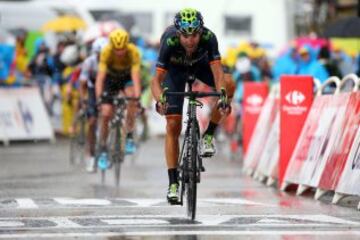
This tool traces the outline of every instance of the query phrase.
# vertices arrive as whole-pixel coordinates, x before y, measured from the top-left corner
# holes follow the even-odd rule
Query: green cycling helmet
[[[185,8],[179,12],[175,15],[174,24],[177,30],[181,33],[186,35],[190,35],[194,33],[200,32],[203,28],[203,18],[200,12],[195,9],[191,8]]]

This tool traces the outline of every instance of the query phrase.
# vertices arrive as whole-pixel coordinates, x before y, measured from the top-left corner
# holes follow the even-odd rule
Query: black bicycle
[[[204,105],[197,98],[210,97],[221,97],[225,93],[213,92],[204,92],[192,91],[192,85],[194,77],[190,76],[187,82],[188,88],[188,92],[165,92],[165,96],[182,96],[188,98],[188,102],[186,128],[183,142],[178,161],[178,169],[180,188],[180,195],[179,202],[171,204],[183,205],[183,201],[184,193],[186,196],[187,210],[187,214],[190,219],[194,221],[196,214],[197,190],[197,183],[200,183],[200,173],[205,171],[202,162],[202,157],[200,147],[200,129],[196,114],[197,107],[201,107]]]
[[[120,178],[121,166],[125,158],[126,129],[125,128],[124,122],[126,115],[126,110],[128,101],[139,101],[139,98],[118,96],[113,98],[113,104],[115,109],[113,117],[109,124],[109,134],[108,141],[110,160],[114,168],[115,184],[118,188],[120,182]],[[101,172],[101,181],[103,185],[105,182],[105,177],[107,168],[103,167],[105,168],[100,168]]]

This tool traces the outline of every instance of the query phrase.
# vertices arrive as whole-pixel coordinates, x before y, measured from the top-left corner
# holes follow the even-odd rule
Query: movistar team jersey
[[[95,84],[96,77],[98,68],[98,61],[97,56],[98,55],[94,54],[85,59],[81,67],[80,81],[86,81],[89,88],[93,88]]]
[[[121,57],[116,56],[113,52],[110,44],[104,47],[104,48],[101,52],[99,64],[99,71],[111,73],[114,72],[114,73],[119,72],[129,71],[132,69],[140,69],[140,53],[138,49],[134,44],[130,43],[129,43],[127,47],[127,51],[125,56]]]
[[[199,44],[196,50],[191,57],[192,58],[186,57],[186,53],[184,48],[180,44],[179,36],[177,35],[175,26],[169,26],[166,30],[162,36],[160,42],[160,48],[158,60],[156,67],[161,70],[167,70],[171,66],[191,66],[201,61],[206,61],[210,63],[210,64],[217,61],[220,61],[221,57],[218,48],[218,44],[217,39],[214,33],[208,29],[204,27]]]

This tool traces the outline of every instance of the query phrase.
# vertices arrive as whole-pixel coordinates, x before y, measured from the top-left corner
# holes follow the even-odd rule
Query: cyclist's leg
[[[105,81],[104,91],[102,95],[101,113],[100,126],[100,138],[99,140],[102,150],[106,149],[107,137],[108,137],[109,129],[109,123],[113,115],[114,108],[113,107],[113,98],[119,91],[120,90],[118,84],[111,79],[112,78],[107,77]]]
[[[178,97],[172,96],[167,98],[168,107],[166,115],[166,125],[165,148],[165,152],[167,167],[168,167],[169,187],[167,197],[169,201],[178,201],[178,179],[177,172],[179,149],[179,137],[181,132],[182,124],[182,117],[183,97]],[[168,88],[168,91],[181,92],[185,90],[185,75],[177,71],[168,71],[168,73],[163,86]]]
[[[210,157],[215,154],[215,147],[213,141],[213,137],[216,129],[219,123],[222,118],[222,115],[215,105],[211,113],[209,125],[203,135],[203,145],[202,149],[204,157]],[[202,63],[197,66],[195,70],[196,74],[195,74],[198,79],[211,87],[215,88],[214,78],[212,72],[208,63]],[[226,91],[230,102],[232,98],[235,90],[235,85],[232,79],[231,74],[225,73],[224,78]]]
[[[107,141],[109,133],[109,123],[113,116],[113,96],[117,94],[113,92],[109,93],[106,91],[106,87],[105,86],[105,91],[102,97],[102,102],[100,112],[101,110],[100,127],[99,148],[99,154],[97,157],[97,166],[103,171],[108,168],[110,167],[111,163],[109,162],[107,145]]]
[[[134,101],[128,101],[127,106],[127,113],[126,120],[127,132],[130,133],[134,131],[135,125],[135,121],[137,110],[138,103]],[[125,96],[129,97],[133,97],[135,96],[135,92],[134,87],[132,80],[129,80],[125,82],[124,93],[125,91]]]
[[[87,110],[86,114],[87,113],[89,129],[88,134],[89,152],[92,157],[94,154],[95,136],[97,116],[98,115],[97,111],[95,93],[95,89],[93,88],[88,88],[88,93]]]
[[[138,109],[138,103],[134,101],[128,101],[127,104],[126,121],[126,125],[125,123],[127,135],[126,140],[125,153],[128,154],[134,154],[136,151],[137,146],[136,145],[134,138],[134,133],[136,121],[136,116]],[[133,97],[135,96],[135,92],[132,79],[131,81],[129,76],[128,80],[124,81],[124,88],[125,96],[129,97]]]
[[[88,143],[88,147],[89,155],[92,157],[96,156],[95,155],[96,132],[97,116],[97,114],[98,116],[96,104],[95,89],[93,88],[88,88],[88,102],[87,107],[88,127],[89,128],[87,137]]]
[[[231,102],[235,91],[235,84],[232,78],[231,74],[226,73],[224,74],[225,88],[228,96],[229,102]],[[212,112],[211,117],[211,122],[218,123],[221,121],[223,116],[220,113],[219,109],[218,109],[215,107]]]

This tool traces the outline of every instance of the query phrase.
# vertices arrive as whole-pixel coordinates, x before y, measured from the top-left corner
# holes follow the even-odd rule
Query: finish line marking
[[[14,200],[17,202],[18,206],[17,208],[22,209],[34,209],[39,208],[37,204],[35,203],[33,199],[29,198],[18,198]]]
[[[360,231],[351,231],[347,230],[341,231],[283,231],[279,230],[273,231],[261,231],[257,230],[251,231],[245,230],[247,231],[163,231],[129,232],[116,233],[112,232],[84,233],[40,233],[8,234],[0,235],[0,239],[19,238],[42,238],[65,237],[105,237],[128,236],[155,236],[192,235],[231,235],[248,236],[246,235],[255,236],[262,236],[266,235],[277,236],[282,235],[295,236],[299,236],[303,235],[308,236],[348,236],[360,235]]]
[[[105,199],[99,198],[79,198],[59,197],[54,198],[34,198],[36,199],[28,198],[4,199],[0,199],[0,209],[38,209],[43,207],[48,208],[110,208],[108,207],[115,208],[135,208],[139,207],[146,208],[153,208],[169,206],[166,200],[162,198],[134,198],[132,199],[122,198]],[[201,207],[224,206],[243,206],[245,205],[274,207],[274,205],[251,201],[243,198],[226,198],[222,199],[210,198],[200,198],[198,201],[198,206]]]

